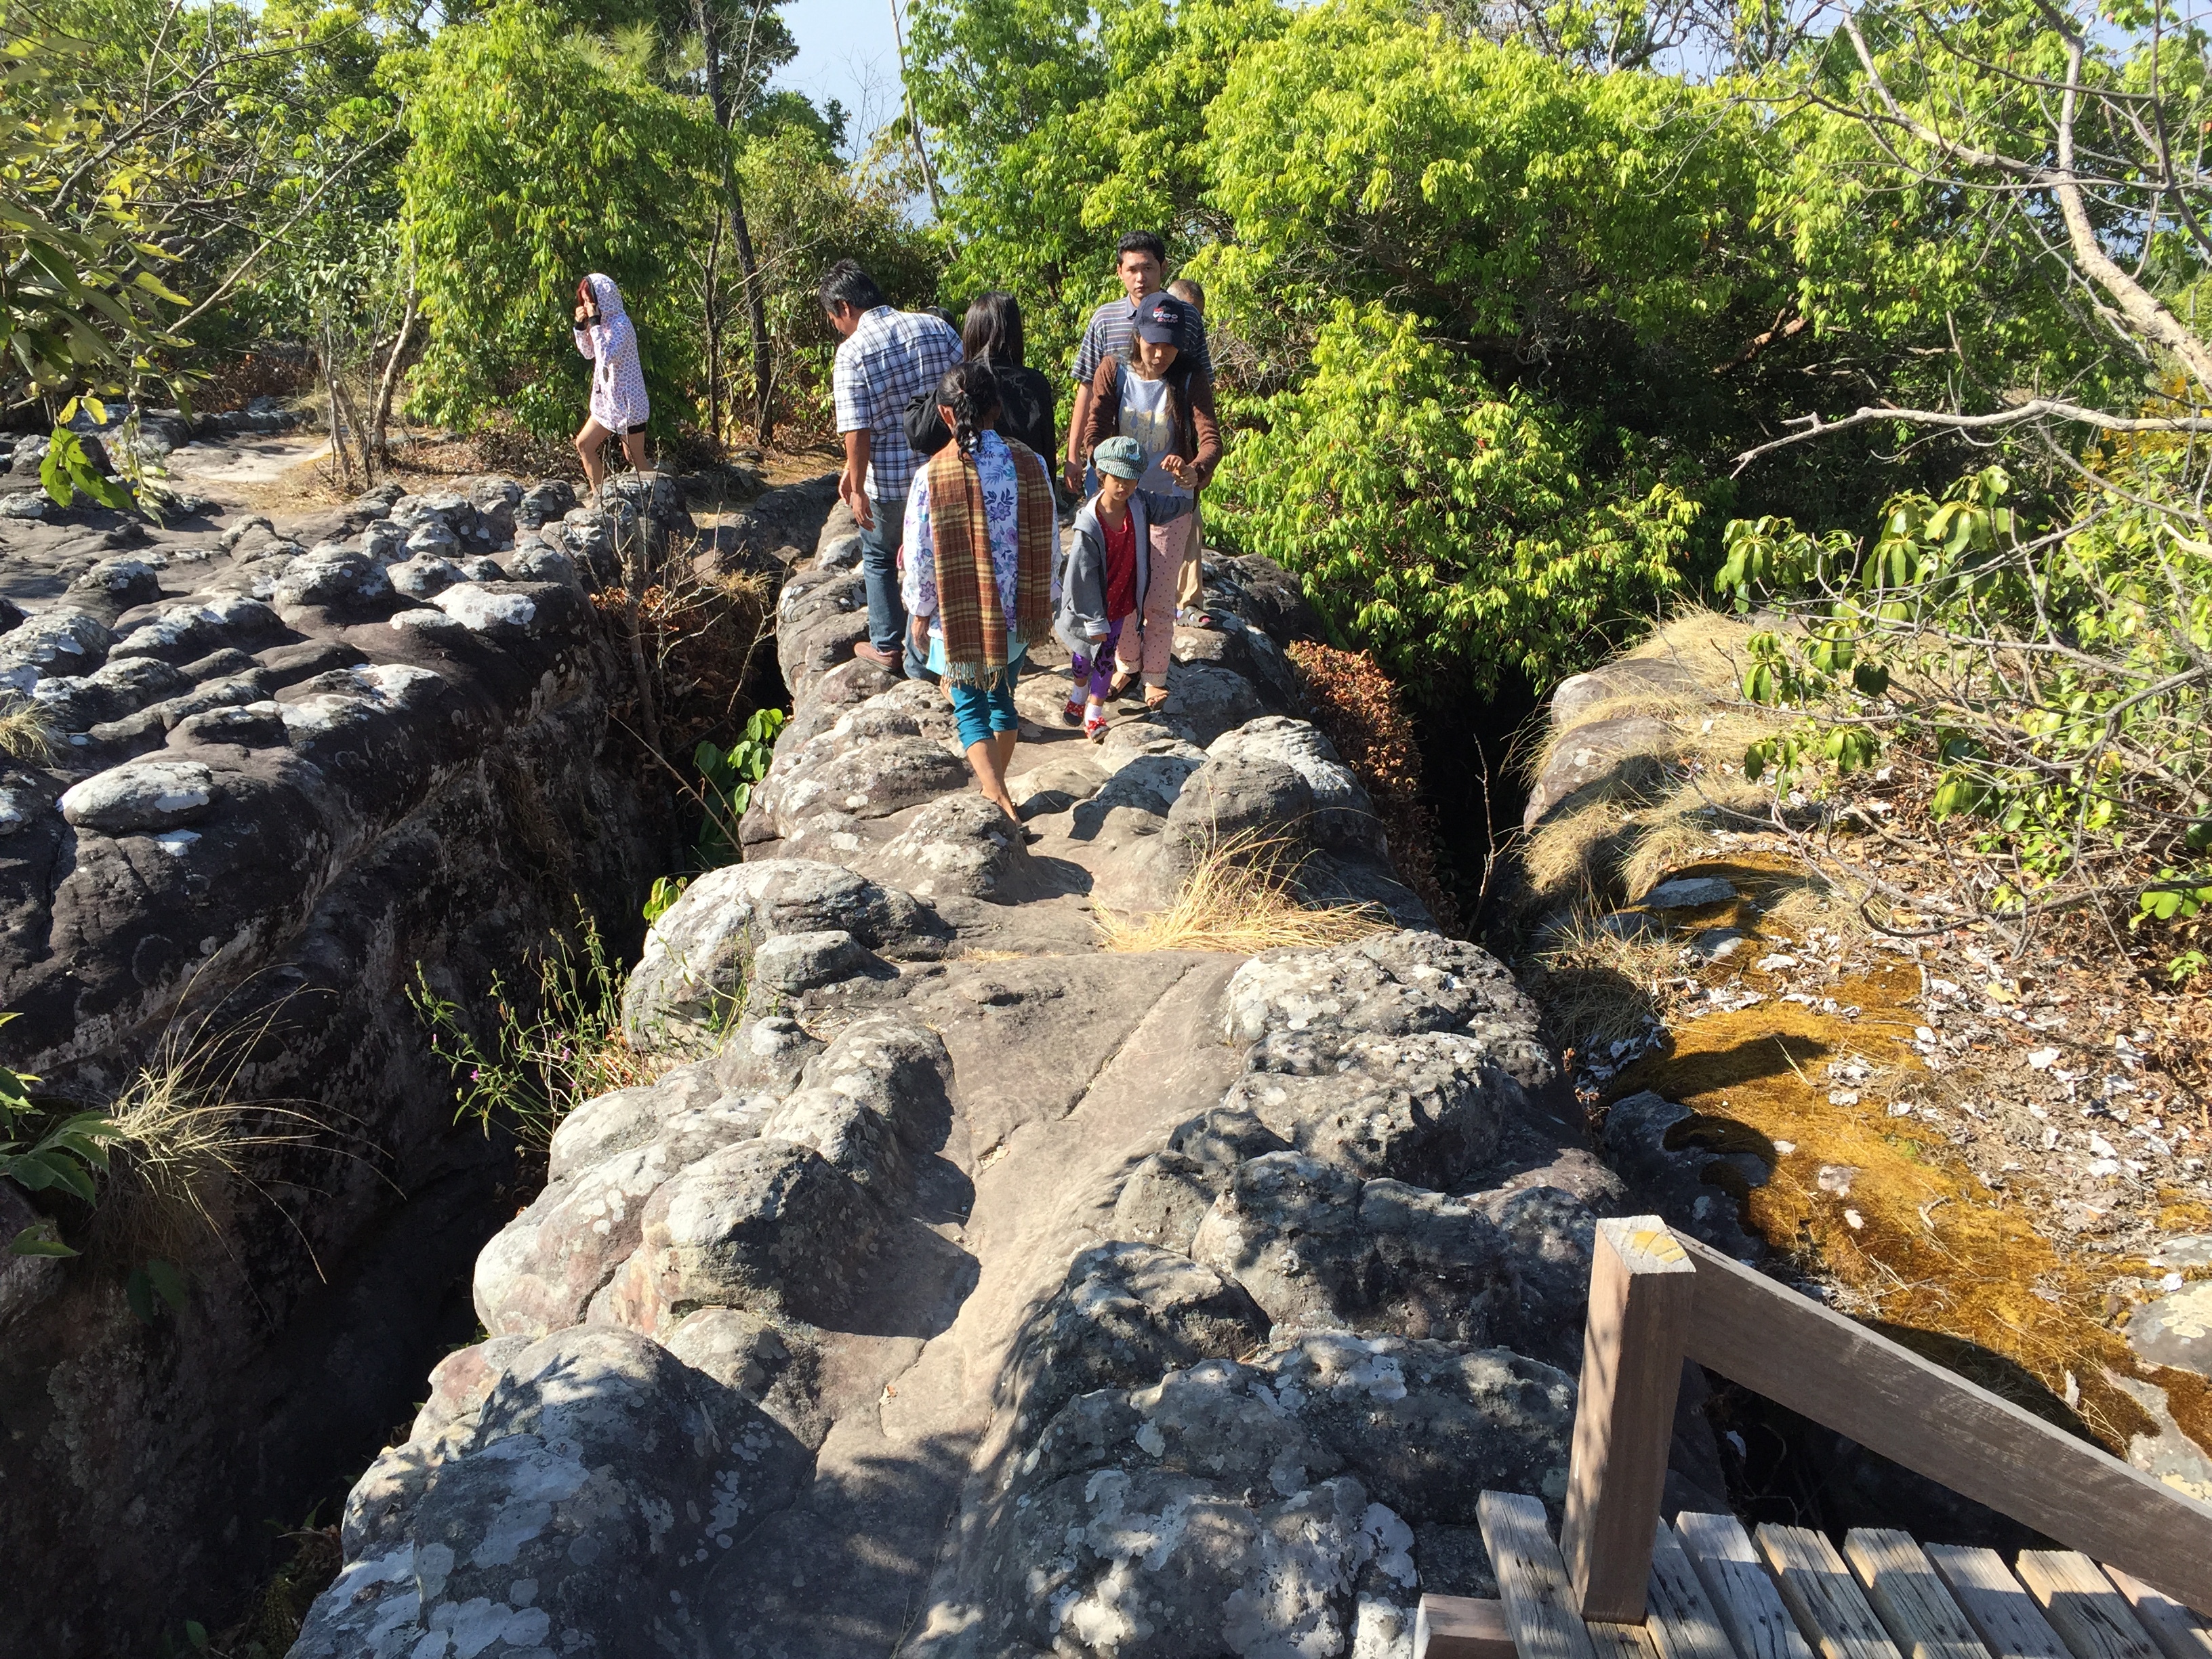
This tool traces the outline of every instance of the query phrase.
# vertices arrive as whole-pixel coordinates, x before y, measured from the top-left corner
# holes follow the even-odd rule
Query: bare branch
[[[1738,476],[1750,462],[1766,453],[1850,428],[1886,421],[1960,430],[1987,430],[2045,418],[2069,421],[2116,433],[2212,433],[2212,418],[2198,416],[2119,416],[2061,399],[2034,398],[2008,409],[1982,415],[1968,415],[1946,411],[1863,406],[1851,415],[1828,421],[1815,414],[1792,419],[1790,424],[1802,423],[1805,428],[1739,453],[1730,476]]]

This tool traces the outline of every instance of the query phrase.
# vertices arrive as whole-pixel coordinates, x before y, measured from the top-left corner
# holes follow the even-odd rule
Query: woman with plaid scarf
[[[1053,614],[1052,569],[1058,537],[1054,500],[1044,459],[990,428],[999,411],[999,390],[988,364],[957,366],[939,380],[935,401],[954,438],[916,473],[908,497],[902,596],[909,614],[912,648],[939,676],[950,696],[960,738],[983,795],[1018,821],[1005,781],[1019,731],[1013,695],[1029,645],[1048,637]]]

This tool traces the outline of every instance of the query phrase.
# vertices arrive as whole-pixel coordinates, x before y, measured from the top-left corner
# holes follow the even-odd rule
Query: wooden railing
[[[1577,1612],[1586,1620],[1643,1624],[1681,1366],[1686,1358],[2198,1610],[2212,1614],[2212,1509],[1898,1344],[1669,1228],[1656,1216],[1600,1222],[1592,1273],[1579,1400],[1559,1542]]]

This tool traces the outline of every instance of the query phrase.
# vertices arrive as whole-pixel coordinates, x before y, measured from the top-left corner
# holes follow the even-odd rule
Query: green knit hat
[[[1099,473],[1133,482],[1141,479],[1146,468],[1143,447],[1134,437],[1118,435],[1103,440],[1093,452],[1093,465]]]

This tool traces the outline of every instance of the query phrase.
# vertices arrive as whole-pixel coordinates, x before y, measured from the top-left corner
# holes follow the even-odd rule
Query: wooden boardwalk
[[[1498,1600],[1424,1596],[1418,1622],[1413,1659],[2212,1659],[2212,1623],[2141,1581],[2075,1552],[2023,1551],[2011,1568],[1995,1550],[1918,1543],[1903,1531],[1863,1528],[1846,1534],[1841,1552],[1820,1532],[1767,1524],[1749,1534],[1735,1516],[1685,1512],[1654,1531],[1645,1620],[1638,1623],[1584,1620],[1577,1611],[1568,1567],[1536,1498],[1487,1491],[1480,1498],[1480,1525],[1501,1589]]]
[[[1417,1659],[2212,1659],[2212,1509],[1805,1297],[1645,1217],[1600,1223],[1564,1519],[1556,1541],[1537,1498],[1484,1491],[1478,1517],[1500,1589],[1497,1601],[1424,1596],[1417,1631]],[[2023,1551],[2009,1567],[1994,1550],[1920,1543],[1901,1530],[1860,1528],[1836,1545],[1820,1532],[1685,1511],[1668,1523],[1659,1510],[1680,1370],[1686,1358],[1711,1368],[2071,1547]]]

